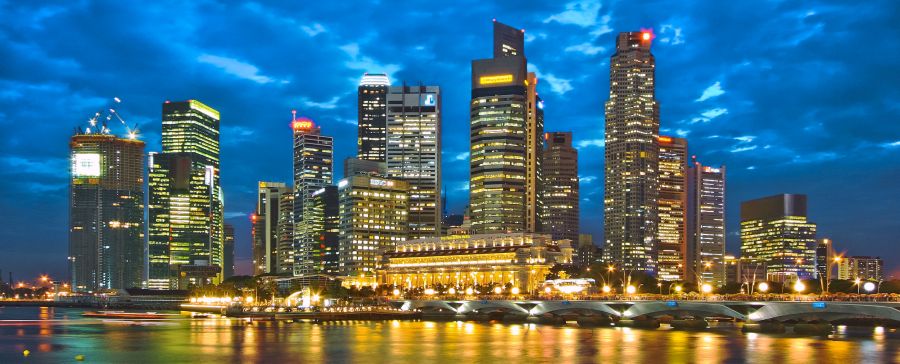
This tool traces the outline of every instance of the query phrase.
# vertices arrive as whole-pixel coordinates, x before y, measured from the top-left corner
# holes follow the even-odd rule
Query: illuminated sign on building
[[[483,85],[491,84],[512,83],[514,78],[512,74],[502,74],[498,75],[494,75],[482,76],[479,79],[479,83]]]
[[[666,143],[670,143],[672,142],[672,138],[667,136],[659,136],[658,140],[661,142]]]
[[[373,179],[375,178],[371,179],[370,180],[370,185],[375,186],[386,186],[391,187],[395,184],[394,183],[393,181],[378,179]]]
[[[707,167],[709,166],[705,167],[704,167],[703,171],[706,173],[721,173],[721,170],[718,168]]]
[[[314,127],[314,124],[312,120],[307,118],[299,118],[301,119],[294,120],[292,123],[292,128],[295,130],[301,130],[305,131],[310,130]]]
[[[74,155],[72,172],[74,177],[101,177],[101,169],[100,154],[93,154],[79,153]]]
[[[434,94],[428,93],[430,94],[422,94],[420,100],[420,105],[423,106],[436,106],[436,95]]]

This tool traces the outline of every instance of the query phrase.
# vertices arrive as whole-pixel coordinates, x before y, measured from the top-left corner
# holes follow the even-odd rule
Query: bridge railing
[[[783,301],[809,302],[816,301],[851,302],[900,302],[900,294],[831,294],[827,295],[811,294],[782,294],[778,293],[756,294],[699,294],[689,293],[687,294],[587,294],[551,294],[529,295],[506,295],[502,294],[478,295],[450,294],[418,295],[405,295],[398,297],[389,297],[393,299],[446,300],[585,300],[608,301],[653,301],[668,300],[691,301]]]

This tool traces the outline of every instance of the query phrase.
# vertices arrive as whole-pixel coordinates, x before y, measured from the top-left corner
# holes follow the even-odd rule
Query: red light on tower
[[[651,38],[651,34],[648,32],[643,32],[642,35],[642,39],[645,41],[649,41]]]

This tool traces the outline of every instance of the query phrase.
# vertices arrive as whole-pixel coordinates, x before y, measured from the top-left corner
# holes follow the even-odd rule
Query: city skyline
[[[743,67],[756,68],[757,59],[742,60],[729,70],[706,75],[674,52],[710,36],[650,20],[648,25],[636,21],[602,20],[615,9],[593,8],[586,6],[548,6],[545,16],[504,14],[502,21],[525,28],[530,70],[538,70],[540,96],[547,101],[545,129],[549,131],[574,131],[575,145],[583,155],[602,153],[603,103],[608,90],[608,62],[617,32],[654,28],[654,51],[657,61],[656,97],[660,105],[660,123],[668,135],[685,135],[690,141],[689,153],[712,165],[728,164],[728,252],[739,253],[735,213],[741,201],[782,193],[809,194],[811,220],[819,225],[820,237],[832,237],[839,251],[848,251],[853,255],[874,255],[890,243],[891,212],[886,202],[863,204],[859,194],[875,201],[885,201],[876,191],[897,192],[889,177],[899,172],[889,164],[900,150],[900,136],[896,124],[875,123],[881,132],[865,135],[849,135],[857,138],[855,148],[842,156],[837,144],[830,152],[812,147],[848,133],[842,124],[866,125],[847,114],[826,115],[824,100],[812,101],[818,117],[800,118],[806,131],[796,135],[786,124],[807,113],[785,107],[786,101],[767,99],[762,105],[788,112],[769,125],[757,121],[756,128],[740,128],[743,122],[767,113],[756,107],[765,96],[761,93],[732,100],[733,94],[748,93]],[[130,90],[99,81],[85,84],[85,91],[55,101],[67,117],[57,117],[49,137],[62,140],[58,145],[20,146],[13,154],[4,150],[2,162],[26,175],[37,175],[41,184],[23,187],[11,181],[5,186],[26,195],[25,218],[43,210],[54,211],[48,222],[47,237],[28,237],[49,246],[43,258],[30,257],[22,243],[9,243],[14,260],[0,259],[0,267],[21,277],[35,276],[29,269],[60,275],[64,270],[65,245],[65,230],[60,233],[52,221],[65,219],[65,209],[37,206],[28,198],[43,194],[42,202],[65,207],[66,187],[53,188],[53,181],[42,169],[57,166],[56,173],[66,170],[65,134],[116,95],[124,100],[120,110],[131,123],[139,123],[148,151],[160,151],[158,105],[165,100],[199,99],[222,113],[222,182],[226,195],[225,220],[235,225],[238,263],[248,258],[249,222],[257,180],[290,181],[290,118],[285,115],[294,107],[323,127],[323,134],[335,136],[335,169],[346,157],[355,155],[355,86],[363,72],[388,72],[392,82],[420,82],[442,86],[444,122],[443,171],[451,212],[461,213],[469,192],[461,187],[468,178],[467,134],[467,60],[482,58],[489,43],[490,16],[472,17],[465,33],[475,38],[455,51],[452,66],[460,76],[444,77],[426,69],[430,62],[419,58],[406,63],[372,49],[372,43],[343,43],[334,59],[344,60],[341,75],[356,78],[355,82],[327,82],[328,88],[307,93],[299,70],[280,79],[276,69],[250,65],[251,59],[204,54],[189,64],[198,69],[190,78],[202,86],[183,85],[150,91],[135,87]],[[582,231],[595,234],[595,241],[601,242],[603,159],[587,158],[579,163],[582,194]],[[588,43],[568,45],[562,52],[567,63],[585,71],[570,71],[546,54],[554,43],[540,36],[572,35],[594,27],[600,34]],[[874,173],[882,173],[859,192],[842,189],[851,173]],[[332,36],[329,23],[312,23],[295,36],[307,40]],[[2,100],[16,99],[16,95],[52,93],[54,89],[27,88],[28,82],[3,80],[16,87]],[[225,90],[212,84],[227,85],[237,90],[250,86],[252,98],[231,104]],[[818,135],[817,131],[832,133],[805,146],[800,144],[780,145],[798,135]],[[829,10],[799,12],[796,19],[822,18],[827,25]],[[799,44],[815,43],[825,30],[799,38]],[[16,216],[6,216],[17,226],[37,228]],[[414,42],[394,41],[390,47],[415,49]],[[269,103],[266,88],[278,89],[277,101]],[[50,80],[45,83],[70,90],[76,85]],[[14,146],[22,135],[13,130],[13,140],[5,142],[4,149]],[[863,104],[878,109],[887,117],[892,106]],[[890,272],[897,258],[882,253]],[[22,237],[18,231],[4,233],[10,242]],[[40,262],[36,268],[16,265],[16,261]],[[2,199],[3,211],[13,209],[12,200]],[[705,55],[723,63],[740,59]],[[783,160],[780,165],[764,158],[768,153]],[[13,112],[9,119],[21,114],[20,107],[4,108]],[[853,161],[848,173],[821,170],[827,168],[842,171]],[[267,165],[253,162],[269,156]],[[887,103],[892,96],[889,90],[883,97]],[[821,57],[835,62],[835,54]],[[564,50],[580,45],[582,50]],[[441,37],[423,38],[438,42]],[[834,196],[836,190],[847,195]],[[367,69],[353,68],[365,64]]]

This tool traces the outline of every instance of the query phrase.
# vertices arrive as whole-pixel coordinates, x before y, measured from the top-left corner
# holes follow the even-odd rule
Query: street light
[[[860,294],[860,289],[861,279],[857,277],[854,281],[854,284],[857,286],[858,290],[858,294]]]
[[[802,281],[798,280],[797,280],[793,286],[793,289],[798,293],[802,293],[805,289],[806,288]]]
[[[677,286],[676,285],[675,290],[677,293],[681,293],[683,289],[682,286]]]
[[[495,287],[493,291],[494,291],[494,293],[498,295],[501,294],[502,290],[502,288],[498,286],[496,287]]]
[[[400,290],[395,288],[392,293],[395,297],[400,295]]]
[[[662,293],[662,283],[658,282],[657,284],[659,291],[660,296]]]
[[[520,293],[520,289],[518,287],[514,287],[511,289],[511,293],[514,295],[518,295]]]
[[[611,287],[608,285],[604,285],[602,288],[603,293],[609,293],[611,291]]]
[[[707,294],[712,292],[713,288],[709,283],[704,283],[701,287],[701,292]]]
[[[632,285],[628,285],[626,288],[626,293],[631,294],[637,293],[636,292],[636,287]]]
[[[767,282],[761,282],[757,287],[758,290],[764,293],[766,293],[769,289],[770,288]]]
[[[867,291],[869,293],[873,292],[876,288],[876,285],[872,282],[867,282],[863,285],[863,289]]]

